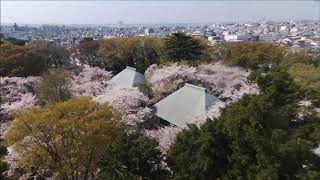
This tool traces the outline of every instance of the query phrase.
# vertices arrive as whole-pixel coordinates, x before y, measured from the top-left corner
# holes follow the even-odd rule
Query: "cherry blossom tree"
[[[0,77],[0,111],[3,113],[7,113],[33,106],[36,102],[34,94],[35,90],[36,82],[40,79],[37,77],[30,76],[25,78],[23,77]]]
[[[157,94],[167,94],[172,92],[176,90],[180,87],[184,85],[184,83],[189,81],[195,79],[196,68],[194,67],[190,67],[186,65],[180,65],[176,63],[169,65],[162,68],[160,68],[156,65],[152,65],[146,70],[145,75],[146,78],[151,85],[152,87],[153,92]]]
[[[208,111],[205,113],[196,114],[189,117],[188,116],[189,120],[188,119],[189,124],[194,124],[198,126],[199,126],[205,123],[207,120],[208,119],[214,120],[214,119],[219,117],[221,113],[221,111],[225,106],[226,108],[226,103],[222,101],[218,100],[210,107],[209,107]]]
[[[85,96],[94,97],[103,93],[108,85],[108,81],[112,78],[112,73],[97,67],[86,67],[77,75],[73,74],[71,77],[71,81],[73,93],[76,96],[80,96],[78,95]]]
[[[159,147],[162,152],[162,153],[167,154],[171,146],[174,142],[178,133],[182,131],[182,129],[178,127],[171,125],[169,126],[161,127],[161,128],[154,130],[149,130],[145,131],[145,133],[148,137],[156,139],[159,143]]]
[[[30,77],[0,77],[0,120],[1,118],[0,127],[0,139],[4,139],[9,129],[10,121],[12,113],[35,105],[36,101],[34,93],[35,93],[35,88],[36,84],[39,79],[38,77],[28,76]],[[6,177],[14,179],[18,179],[21,174],[21,169],[18,165],[18,161],[19,157],[17,156],[16,152],[11,149],[13,148],[8,147],[8,154],[4,157],[4,161],[8,164],[8,170],[4,173]]]
[[[234,67],[228,67],[223,65],[219,62],[214,63],[202,65],[197,68],[184,65],[180,65],[176,63],[167,66],[161,67],[153,65],[148,68],[145,73],[146,78],[151,85],[153,91],[157,94],[168,94],[173,92],[183,85],[184,83],[189,82],[206,88],[213,94],[227,102],[235,101],[241,98],[245,94],[253,94],[259,92],[258,86],[248,81],[247,78],[250,72],[240,68]]]
[[[107,87],[104,93],[97,96],[92,99],[100,103],[102,103],[108,102],[112,105],[120,109],[123,113],[123,120],[129,125],[136,125],[136,123],[142,122],[152,116],[152,111],[153,110],[147,107],[151,105],[151,103],[147,96],[145,95],[136,88],[126,88],[114,86],[111,86]]]

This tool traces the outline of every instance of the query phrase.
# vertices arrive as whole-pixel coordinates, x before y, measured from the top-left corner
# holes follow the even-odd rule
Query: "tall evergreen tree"
[[[169,60],[176,62],[183,60],[187,60],[190,61],[198,59],[202,55],[202,51],[206,48],[202,45],[200,40],[192,37],[180,32],[173,34],[166,39],[165,44],[166,53]]]
[[[167,171],[162,168],[161,164],[162,156],[160,150],[157,149],[158,143],[154,140],[139,134],[134,133],[132,134],[123,133],[121,136],[114,140],[114,142],[109,146],[105,152],[102,160],[100,164],[101,170],[98,176],[102,179],[164,179]]]

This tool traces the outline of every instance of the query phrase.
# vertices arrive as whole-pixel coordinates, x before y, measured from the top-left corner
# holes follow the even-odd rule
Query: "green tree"
[[[7,170],[7,163],[2,160],[3,156],[7,154],[7,149],[5,145],[4,147],[2,140],[0,142],[0,179],[4,179],[3,175],[1,174]]]
[[[31,49],[24,46],[19,46],[6,43],[1,45],[0,46],[0,76],[27,76],[38,75],[42,73],[42,72],[46,70],[45,59],[43,58],[34,51]]]
[[[36,96],[40,103],[43,105],[64,101],[70,99],[72,95],[71,93],[70,86],[71,86],[69,81],[68,72],[62,69],[52,69],[42,75],[41,79],[37,85],[36,90]]]
[[[86,64],[90,66],[90,67],[97,66],[101,66],[102,63],[100,57],[98,56],[99,42],[100,41],[94,40],[91,38],[86,38],[82,40],[79,43],[73,50],[75,57],[77,57],[82,65]]]
[[[164,179],[167,173],[161,166],[162,154],[157,148],[158,144],[155,140],[151,139],[140,134],[135,133],[131,134],[124,133],[116,139],[114,141],[107,149],[104,154],[103,158],[100,164],[101,172],[100,170],[99,177],[102,179]]]
[[[150,65],[155,64],[159,64],[160,58],[160,56],[159,47],[156,46],[159,46],[159,40],[158,38],[153,38],[147,37],[149,38],[137,38],[136,43],[133,50],[133,55],[134,67],[136,67],[137,71],[142,73],[146,72],[145,71]]]
[[[178,135],[175,144],[172,146],[168,156],[168,162],[169,166],[172,171],[173,175],[173,179],[217,179],[227,172],[228,164],[229,162],[227,158],[230,151],[228,144],[228,140],[226,136],[222,133],[216,122],[207,122],[200,128],[194,125],[189,126],[189,130],[183,130],[183,132]]]
[[[165,39],[165,52],[169,61],[180,62],[178,61],[185,60],[192,61],[198,59],[203,55],[203,51],[206,47],[202,44],[200,40],[192,37],[180,32],[176,33],[174,33]]]
[[[120,72],[122,70],[127,66],[135,67],[139,72],[143,73],[151,64],[158,64],[160,57],[161,39],[157,38],[143,37],[133,37],[131,38],[115,38],[104,40],[101,43],[99,50],[99,54],[103,59],[103,63],[106,69],[111,70],[116,73]]]
[[[47,63],[46,64],[48,68],[52,67],[57,68],[68,67],[70,64],[70,53],[65,47],[58,45],[57,45],[51,42],[43,40],[34,40],[27,44],[29,45],[26,45],[35,51],[44,58],[45,58]]]
[[[28,40],[23,40],[12,37],[7,37],[9,38],[5,38],[4,41],[6,41],[14,45],[23,46],[28,42],[30,41]]]
[[[314,64],[315,62],[312,56],[306,52],[302,51],[303,52],[298,52],[288,53],[284,58],[279,65],[280,68],[284,70],[288,70],[289,68],[295,64],[299,63],[306,64]]]
[[[276,65],[280,63],[283,59],[286,51],[283,47],[270,43],[254,42],[242,42],[244,43],[229,44],[225,45],[221,53],[222,59],[225,64],[233,66],[235,65],[241,67],[253,69],[257,69],[261,66],[266,65]]]
[[[320,94],[320,66],[317,67],[311,64],[307,64],[297,63],[293,65],[287,70],[296,83],[300,85],[304,91],[306,91],[311,92],[308,94],[314,93],[314,95],[319,94]]]
[[[98,163],[109,144],[113,142],[116,137],[122,132],[121,113],[109,105],[105,104],[101,106],[87,98],[76,98],[64,102],[53,104],[44,109],[32,108],[19,113],[11,124],[7,137],[8,144],[13,147],[20,154],[21,158],[19,162],[22,167],[30,171],[42,169],[49,169],[58,174],[58,179],[85,179],[93,178],[98,168]]]
[[[107,39],[102,41],[99,50],[99,54],[103,59],[103,63],[106,69],[109,70],[114,71],[112,72],[117,73],[123,70],[127,66],[132,66],[134,65],[133,58],[132,59],[134,43],[131,39],[127,39],[113,38],[111,39]]]

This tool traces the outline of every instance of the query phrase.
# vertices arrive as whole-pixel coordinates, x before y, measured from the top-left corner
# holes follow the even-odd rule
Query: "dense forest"
[[[1,125],[0,179],[32,178],[39,179],[169,179],[320,179],[320,155],[315,152],[320,143],[320,53],[306,50],[293,51],[276,44],[259,42],[250,42],[210,45],[204,40],[195,38],[182,33],[175,33],[164,38],[152,37],[115,38],[100,40],[85,38],[76,46],[67,48],[44,40],[36,40],[28,42],[11,39],[2,39],[0,47],[0,116]],[[209,108],[208,114],[191,118],[187,128],[179,128],[157,117],[153,105],[182,87],[186,82],[206,88],[208,92],[219,98],[221,102]],[[124,88],[113,86],[108,81],[115,75],[127,67],[132,67],[145,76],[147,83],[135,88]]]

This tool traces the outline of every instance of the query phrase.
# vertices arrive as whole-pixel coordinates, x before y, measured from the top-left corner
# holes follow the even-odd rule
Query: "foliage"
[[[317,54],[310,54],[303,51],[301,52],[291,52],[286,55],[283,59],[279,65],[274,67],[262,66],[258,69],[252,72],[250,76],[251,80],[258,81],[258,77],[262,77],[269,72],[275,69],[287,72],[297,85],[299,85],[301,93],[316,106],[320,103],[320,84],[319,86],[320,78],[319,73],[318,73],[320,69],[315,59]]]
[[[176,143],[174,144],[169,152],[169,156],[168,163],[173,173],[173,179],[216,179],[222,176],[227,171],[228,163],[227,155],[230,153],[227,137],[222,134],[220,129],[214,121],[209,123],[204,124],[200,130],[196,125],[189,126],[188,130],[184,130],[177,136]]]
[[[0,145],[0,177],[1,179],[4,178],[2,174],[4,172],[7,170],[7,166],[6,161],[5,163],[2,159],[3,156],[7,154],[7,150],[5,146],[1,144]]]
[[[166,172],[161,166],[161,162],[162,158],[161,152],[157,149],[158,143],[154,140],[148,138],[140,134],[131,134],[123,133],[121,136],[114,140],[109,146],[105,152],[102,160],[100,164],[101,171],[99,173],[99,177],[102,179],[164,179]]]
[[[306,99],[310,100],[313,104],[313,105],[318,106],[320,105],[320,78],[319,73],[320,69],[318,59],[317,61],[318,56],[319,56],[317,52],[308,52],[310,53],[303,51],[299,52],[289,53],[284,59],[278,68],[282,69],[284,71],[288,72],[291,77],[293,78],[294,82],[300,86],[303,93]]]
[[[291,52],[286,55],[279,65],[280,68],[284,70],[288,69],[293,65],[298,64],[296,63],[309,64],[314,64],[315,62],[312,56],[312,55],[309,54],[303,51],[301,52]]]
[[[186,60],[191,62],[200,58],[203,54],[203,50],[205,50],[206,46],[198,39],[192,37],[180,32],[176,33],[174,33],[165,39],[165,53],[169,61],[178,62],[182,60]]]
[[[133,55],[134,67],[136,67],[137,71],[142,73],[146,72],[145,71],[150,65],[159,63],[160,54],[159,49],[160,43],[161,43],[159,39],[155,38],[151,38],[149,37],[147,38],[141,38],[137,39],[137,41],[134,46]]]
[[[224,63],[228,65],[235,66],[239,66],[245,68],[256,69],[264,65],[276,65],[280,63],[283,58],[285,54],[285,49],[277,45],[271,43],[251,42],[243,42],[245,43],[228,44],[223,47],[222,54],[222,58]]]
[[[126,39],[118,39],[114,38],[110,39],[102,40],[99,51],[99,55],[103,58],[103,63],[106,69],[114,72],[117,73],[124,69],[127,66],[131,66],[133,65],[132,56],[132,52],[133,42]]]
[[[59,179],[75,178],[86,179],[91,178],[97,170],[97,164],[105,150],[107,145],[111,143],[118,135],[121,131],[121,115],[117,110],[106,104],[100,106],[86,98],[78,98],[69,100],[64,102],[51,105],[46,109],[32,108],[17,114],[16,118],[11,124],[10,130],[7,135],[7,142],[14,147],[21,157],[20,161],[20,165],[29,171],[43,169],[49,169],[59,174]]]
[[[100,57],[98,56],[99,42],[100,41],[94,40],[91,38],[86,38],[79,42],[79,44],[75,47],[74,47],[73,51],[75,55],[80,61],[81,65],[85,65],[86,64],[90,66],[91,67],[97,66],[101,66],[102,64],[101,60],[100,62]]]
[[[45,61],[45,60],[34,51],[31,49],[24,46],[19,46],[6,43],[1,45],[0,46],[0,76],[27,76],[38,75],[42,73],[42,72],[46,70]]]
[[[36,96],[40,103],[43,105],[59,102],[67,100],[72,97],[71,96],[70,83],[68,77],[68,72],[62,69],[52,69],[47,72],[47,73],[43,74],[38,84],[37,85],[36,92]]]
[[[306,98],[310,100],[314,105],[320,107],[320,66],[318,66],[311,64],[296,63],[292,65],[289,67],[288,72],[290,75],[298,85],[300,85],[305,94]]]
[[[132,38],[123,38],[125,39],[117,38],[107,39],[102,41],[99,50],[99,54],[103,59],[103,63],[106,69],[117,73],[124,69],[127,66],[135,67],[139,72],[144,73],[145,69],[150,65],[154,63],[159,63],[159,53],[160,55],[159,49],[160,39],[156,38],[142,37],[134,37]]]
[[[316,67],[317,66],[311,65],[298,63],[291,66],[288,71],[289,73],[296,83],[300,85],[304,91],[306,91],[315,99],[317,99],[316,95],[320,95],[320,66]],[[318,100],[320,103],[320,98]]]
[[[7,150],[5,146],[1,144],[3,143],[0,141],[1,142],[0,149],[0,157],[2,157],[2,156],[7,154]]]
[[[0,160],[0,178],[2,179],[3,178],[4,180],[4,176],[1,174],[6,171],[8,167],[7,166],[7,165],[4,161]]]
[[[70,65],[70,57],[69,59],[70,54],[68,50],[65,48],[61,46],[48,41],[42,40],[35,40],[33,41],[29,42],[27,46],[31,48],[44,58],[46,59],[46,65],[49,69],[50,67],[59,68],[66,67]]]
[[[9,38],[5,38],[4,41],[8,42],[14,45],[23,46],[28,42],[30,41],[28,40],[23,40],[12,37],[7,37]]]
[[[312,117],[314,119],[303,123],[294,121],[297,111],[297,101],[300,99],[297,87],[287,73],[277,70],[273,70],[263,76],[259,77],[257,81],[262,91],[261,95],[246,95],[239,101],[231,104],[224,109],[221,116],[213,121],[209,120],[199,129],[195,126],[183,131],[178,137],[175,143],[169,152],[169,165],[172,169],[174,178],[180,179],[189,176],[195,179],[219,178],[224,179],[281,179],[286,178],[293,179],[302,174],[316,177],[318,173],[314,174],[313,170],[304,169],[303,164],[313,168],[313,162],[316,157],[311,150],[315,148],[320,139],[309,135],[318,131],[314,128],[309,128],[314,126],[319,127],[319,119]],[[185,166],[186,162],[190,162],[188,166]]]

